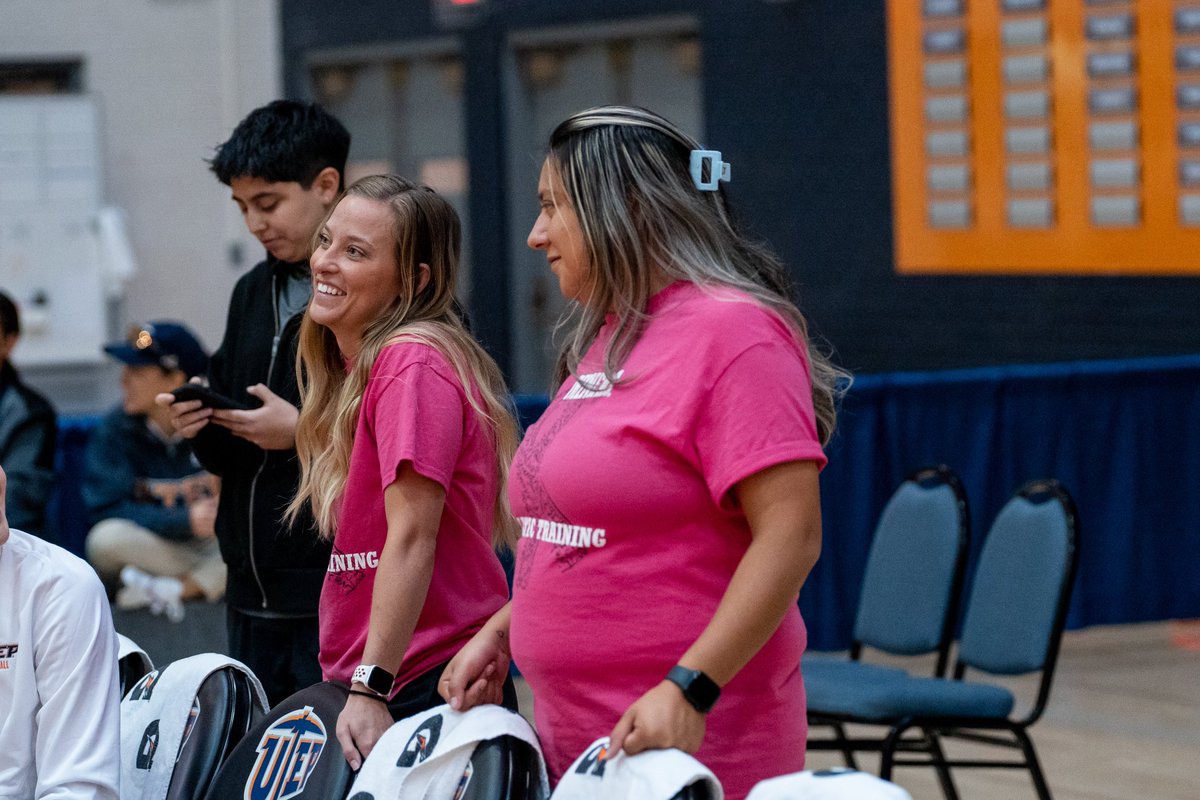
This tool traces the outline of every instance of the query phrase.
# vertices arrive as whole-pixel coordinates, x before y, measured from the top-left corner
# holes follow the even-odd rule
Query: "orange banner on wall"
[[[892,164],[896,266],[904,273],[1007,273],[1200,274],[1200,0],[888,0]]]

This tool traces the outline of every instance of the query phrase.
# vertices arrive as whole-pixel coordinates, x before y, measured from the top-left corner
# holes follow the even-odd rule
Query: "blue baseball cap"
[[[104,351],[122,363],[133,366],[156,366],[168,370],[181,370],[188,378],[207,373],[208,356],[196,337],[187,327],[180,323],[171,321],[153,321],[132,326],[125,341],[111,342],[103,347]]]

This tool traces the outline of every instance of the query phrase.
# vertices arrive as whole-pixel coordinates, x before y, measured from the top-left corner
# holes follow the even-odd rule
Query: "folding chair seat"
[[[1051,796],[1027,729],[1041,716],[1047,704],[1079,556],[1075,505],[1067,493],[1056,481],[1035,481],[1023,486],[998,514],[984,542],[968,600],[952,678],[901,677],[880,681],[861,692],[856,713],[841,715],[842,721],[876,723],[890,726],[881,749],[880,777],[889,779],[895,766],[934,766],[945,797],[957,799],[950,768],[1018,768],[1028,770],[1040,799],[1048,800]],[[1014,717],[1015,699],[1009,689],[965,678],[968,669],[994,675],[1040,674],[1036,697],[1027,713]],[[955,738],[1021,750],[1022,760],[947,759],[941,740]],[[924,753],[925,759],[897,757],[897,753]],[[919,732],[919,738],[905,737],[910,730]]]
[[[810,750],[840,750],[847,765],[856,768],[855,751],[880,749],[883,740],[848,737],[841,717],[859,713],[864,695],[877,685],[907,676],[906,670],[862,661],[864,647],[894,655],[915,656],[937,653],[934,675],[945,674],[966,563],[969,517],[965,492],[957,476],[944,465],[917,470],[904,479],[881,513],[867,559],[849,659],[805,655],[802,664],[810,727],[829,726],[834,736],[808,740]]]
[[[122,734],[122,797],[128,800],[198,800],[205,795],[218,770],[246,732],[265,710],[265,696],[256,678],[244,665],[220,654],[203,654],[179,660],[143,676],[130,690],[121,702]]]
[[[325,681],[297,692],[270,710],[249,729],[215,776],[205,797],[209,800],[246,797],[255,800],[283,797],[328,800],[340,800],[346,796],[354,776],[342,753],[336,737],[336,723],[348,696],[346,687]]]

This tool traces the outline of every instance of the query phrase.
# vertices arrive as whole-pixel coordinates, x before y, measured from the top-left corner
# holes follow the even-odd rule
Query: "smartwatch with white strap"
[[[363,684],[370,691],[385,698],[389,695],[395,681],[395,676],[379,666],[362,664],[354,670],[352,682]]]

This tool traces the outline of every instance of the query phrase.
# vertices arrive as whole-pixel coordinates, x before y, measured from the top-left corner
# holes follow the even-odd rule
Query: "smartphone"
[[[216,409],[251,410],[251,406],[234,400],[218,393],[204,385],[193,383],[188,383],[171,390],[177,401],[200,400],[203,406]]]

